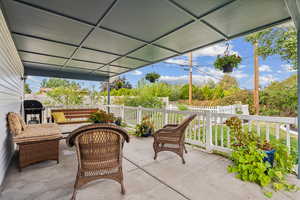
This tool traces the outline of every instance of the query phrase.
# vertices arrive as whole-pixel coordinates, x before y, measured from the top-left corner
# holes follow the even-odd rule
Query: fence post
[[[206,124],[206,149],[209,153],[211,151],[212,147],[212,120],[211,111],[207,111],[205,112]]]
[[[142,107],[140,106],[138,106],[137,111],[137,124],[140,124],[142,120]]]
[[[163,126],[167,124],[168,124],[168,112],[166,108],[164,108],[163,113],[163,117],[164,121],[162,122],[164,122]]]

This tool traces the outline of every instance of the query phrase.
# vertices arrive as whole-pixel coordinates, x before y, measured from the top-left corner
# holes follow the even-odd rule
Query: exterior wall
[[[23,82],[21,78],[23,74],[23,66],[20,59],[9,31],[2,12],[0,8],[0,186],[4,180],[5,174],[7,169],[14,151],[14,147],[12,143],[10,135],[7,128],[7,122],[6,117],[8,112],[21,112],[21,104],[23,97]]]

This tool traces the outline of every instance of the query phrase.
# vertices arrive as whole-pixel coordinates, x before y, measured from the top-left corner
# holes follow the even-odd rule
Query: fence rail
[[[125,123],[132,127],[133,127],[137,124],[141,123],[143,117],[148,116],[153,124],[156,130],[163,127],[164,125],[169,123],[174,124],[179,123],[186,117],[192,114],[197,114],[197,116],[189,125],[186,132],[186,143],[196,145],[206,149],[208,151],[219,150],[217,151],[227,152],[231,151],[231,146],[232,135],[229,128],[224,122],[231,117],[235,116],[241,119],[243,130],[248,134],[256,133],[261,138],[268,141],[275,140],[280,140],[285,143],[290,150],[297,148],[297,139],[298,135],[291,134],[292,130],[297,127],[297,118],[248,115],[244,115],[228,113],[219,113],[208,110],[203,110],[183,111],[164,109],[157,109],[138,107],[132,107],[116,105],[96,105],[92,106],[78,106],[66,107],[69,108],[98,108],[103,109],[112,113],[116,116],[121,117]],[[50,110],[57,108],[67,108],[60,106],[54,107],[46,107],[45,111],[44,118],[50,117]]]

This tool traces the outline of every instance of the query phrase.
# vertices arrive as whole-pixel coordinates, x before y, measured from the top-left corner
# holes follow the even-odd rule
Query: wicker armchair
[[[153,146],[155,154],[154,159],[155,161],[158,153],[162,151],[170,151],[175,153],[179,155],[182,159],[183,164],[185,164],[185,161],[183,156],[184,150],[186,154],[188,152],[187,151],[185,147],[185,131],[190,122],[196,117],[196,114],[195,114],[188,117],[184,120],[183,120],[181,124],[169,124],[165,125],[162,129],[160,129],[154,133],[154,141]]]
[[[115,125],[111,124],[93,124],[89,125],[83,126],[73,131],[68,137],[66,141],[70,147],[75,145],[77,154],[78,162],[78,170],[73,193],[72,199],[76,198],[77,189],[78,189],[83,185],[87,183],[95,180],[104,178],[107,179],[113,179],[121,184],[121,190],[122,194],[125,194],[125,190],[123,182],[122,161],[122,150],[124,141],[129,142],[129,136],[125,130]]]

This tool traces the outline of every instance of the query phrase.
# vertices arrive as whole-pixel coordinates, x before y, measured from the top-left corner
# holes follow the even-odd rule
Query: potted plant
[[[268,141],[264,140],[261,144],[260,143],[258,148],[264,151],[266,155],[263,159],[264,162],[269,162],[273,168],[273,166],[275,153],[276,152],[276,148],[275,150],[272,145]]]
[[[121,117],[117,117],[115,120],[115,124],[119,126],[123,125],[122,124],[122,118]]]
[[[103,110],[99,110],[99,111],[92,113],[90,117],[89,116],[89,121],[95,123],[113,123],[115,120],[115,118],[113,114],[112,113],[108,113]]]
[[[143,137],[147,137],[152,135],[154,131],[154,127],[150,120],[148,116],[147,116],[143,118],[141,124],[137,124],[136,127],[136,135],[139,136]]]
[[[240,63],[241,63],[242,59],[241,57],[235,54],[231,55],[226,55],[226,54],[223,56],[218,55],[217,58],[214,63],[215,68],[221,70],[225,73],[229,73],[233,71],[233,68],[237,68]]]
[[[237,117],[231,117],[230,119],[226,120],[225,124],[229,127],[232,133],[233,133],[231,141],[234,141],[232,145],[235,147],[239,147],[248,145],[251,143],[255,143],[258,149],[264,151],[266,155],[263,159],[264,162],[268,162],[273,166],[274,159],[274,155],[276,151],[271,144],[271,143],[266,140],[262,141],[261,142],[260,138],[253,133],[244,133],[242,130],[242,121]]]

